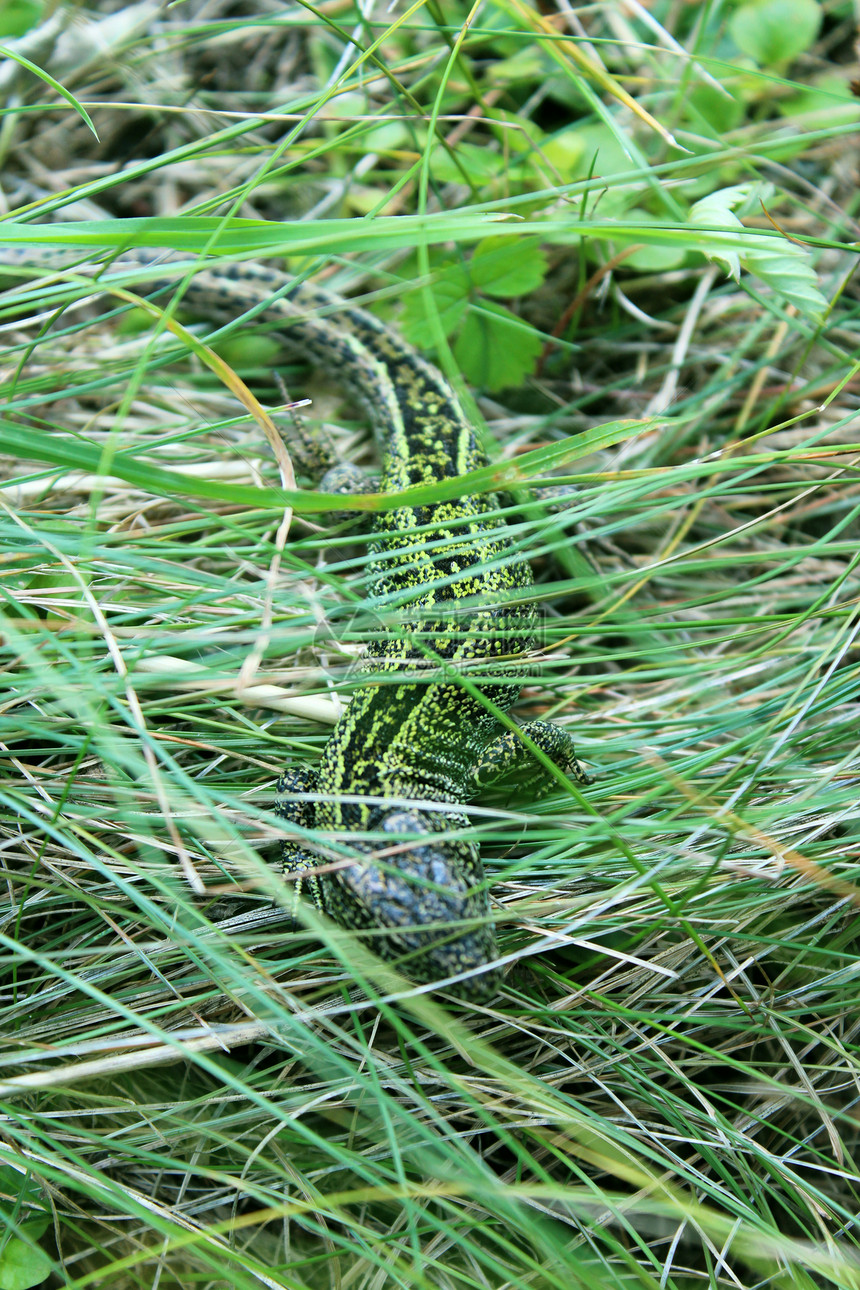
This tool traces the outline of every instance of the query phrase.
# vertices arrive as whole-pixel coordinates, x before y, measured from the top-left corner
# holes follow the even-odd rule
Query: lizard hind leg
[[[314,794],[318,787],[319,777],[317,771],[301,768],[291,768],[282,773],[277,784],[277,796],[274,808],[276,814],[290,824],[297,825],[301,831],[312,829],[316,823],[316,806],[314,802],[298,799],[296,795]],[[305,873],[309,875],[305,881],[315,902],[320,908],[324,908],[321,883],[313,874],[320,864],[320,858],[307,845],[301,833],[293,836],[286,836],[281,843],[281,860],[284,873],[297,875],[295,890],[297,900]]]
[[[351,462],[340,462],[327,469],[319,480],[320,491],[341,495],[346,499],[351,495],[372,493],[378,491],[378,477]],[[346,503],[344,509],[327,513],[328,523],[339,524],[351,519],[364,529],[370,526],[370,516],[351,510]]]
[[[557,782],[546,767],[536,758],[519,736],[519,732],[504,730],[484,750],[471,772],[471,784],[475,795],[491,790],[494,795],[503,792],[541,794],[551,790]],[[549,722],[534,720],[523,724],[519,729],[566,774],[578,783],[585,785],[593,782],[576,757],[573,739],[568,732]]]

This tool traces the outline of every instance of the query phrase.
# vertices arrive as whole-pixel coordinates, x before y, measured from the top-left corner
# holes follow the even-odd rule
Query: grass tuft
[[[0,856],[7,900],[1,912],[0,1286],[525,1290],[860,1286],[857,985],[860,963],[857,349],[854,17],[848,1],[534,8],[514,0],[495,6],[364,7],[98,6],[69,15],[21,5],[5,76],[3,246],[54,243],[74,251],[72,264],[33,275],[11,265],[3,300],[0,526]],[[330,521],[309,475],[290,482],[267,439],[265,410],[305,396],[337,456],[373,466],[372,436],[331,378],[295,363],[247,319],[217,334],[202,320],[134,308],[147,274],[131,274],[101,299],[73,263],[129,244],[283,263],[367,304],[442,365],[482,423],[493,469],[473,484],[490,489],[502,468],[512,536],[534,562],[543,633],[516,716],[548,716],[571,730],[596,783],[581,796],[477,804],[469,811],[496,903],[505,987],[492,1003],[463,1005],[409,981],[373,955],[373,940],[340,930],[300,904],[272,861],[274,781],[285,764],[313,763],[381,625],[361,594],[367,542],[357,527]]]

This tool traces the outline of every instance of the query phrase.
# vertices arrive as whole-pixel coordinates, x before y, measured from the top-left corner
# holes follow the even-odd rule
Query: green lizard
[[[286,827],[282,852],[285,871],[307,883],[318,905],[341,925],[370,932],[372,945],[417,981],[436,981],[454,976],[460,996],[484,997],[497,987],[496,945],[481,862],[463,806],[492,784],[550,779],[519,737],[503,727],[474,690],[459,680],[473,663],[477,675],[497,677],[479,690],[499,710],[506,711],[518,697],[519,681],[499,660],[528,651],[534,641],[535,611],[529,600],[531,567],[514,552],[496,497],[488,494],[428,505],[404,505],[379,513],[373,523],[367,597],[383,618],[396,620],[365,667],[366,677],[337,723],[315,768],[289,768],[279,779],[276,810]],[[464,474],[486,464],[472,426],[443,375],[371,314],[274,269],[247,264],[205,267],[183,284],[182,307],[209,321],[229,324],[245,313],[284,334],[285,343],[357,395],[369,412],[382,455],[381,490],[390,493]],[[547,722],[531,721],[520,729],[563,770],[588,783],[568,734]],[[115,263],[113,270],[152,264],[152,254],[134,253]],[[175,285],[178,267],[168,262],[165,275],[148,284],[155,291]],[[319,853],[306,837],[317,830],[337,844]],[[322,481],[323,488],[346,487],[342,470]]]

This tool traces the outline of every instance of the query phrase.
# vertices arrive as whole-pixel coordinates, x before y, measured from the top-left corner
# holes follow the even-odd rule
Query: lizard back
[[[344,926],[368,930],[381,954],[397,959],[418,980],[460,977],[460,993],[480,997],[494,989],[496,944],[480,857],[463,806],[491,782],[521,781],[525,765],[533,779],[536,764],[527,744],[500,724],[492,708],[504,712],[516,698],[520,681],[503,660],[530,647],[534,628],[530,566],[517,556],[495,496],[466,494],[454,500],[381,510],[374,518],[366,587],[381,628],[364,665],[363,680],[325,745],[318,768],[290,767],[280,778],[277,811],[286,824],[282,858],[287,873],[308,884],[318,904]],[[102,280],[106,284],[130,272],[154,293],[180,288],[182,307],[214,324],[256,320],[277,332],[287,346],[353,392],[368,410],[380,449],[384,493],[462,476],[486,463],[473,428],[443,375],[372,314],[275,269],[251,264],[156,262],[148,251],[122,254]],[[565,731],[535,720],[522,730],[564,772],[588,783]],[[33,264],[31,251],[16,262]]]

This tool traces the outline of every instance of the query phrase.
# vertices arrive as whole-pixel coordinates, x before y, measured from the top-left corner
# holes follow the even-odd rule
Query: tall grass
[[[275,1287],[858,1287],[858,972],[857,354],[852,16],[848,3],[816,5],[821,25],[775,63],[749,53],[748,6],[607,6],[549,13],[517,4],[376,11],[142,6],[93,15],[109,48],[94,57],[46,39],[35,53],[95,125],[25,69],[16,73],[2,138],[7,209],[0,244],[60,243],[80,259],[130,244],[288,263],[363,302],[431,350],[479,417],[515,539],[533,558],[543,634],[516,716],[547,716],[570,729],[597,782],[583,794],[476,804],[469,816],[490,880],[506,976],[491,1004],[467,1004],[412,982],[295,896],[277,868],[273,784],[284,764],[313,764],[381,623],[363,595],[365,532],[334,518],[296,452],[297,485],[279,468],[254,401],[281,406],[279,341],[242,320],[218,333],[159,298],[160,319],[128,305],[148,275],[128,273],[107,298],[76,268],[9,269],[3,304],[2,658],[3,1033],[0,1285]],[[290,361],[283,377],[337,455],[374,466],[371,434],[331,378]],[[809,6],[784,3],[774,30],[801,34]],[[288,449],[303,438],[283,412]]]

